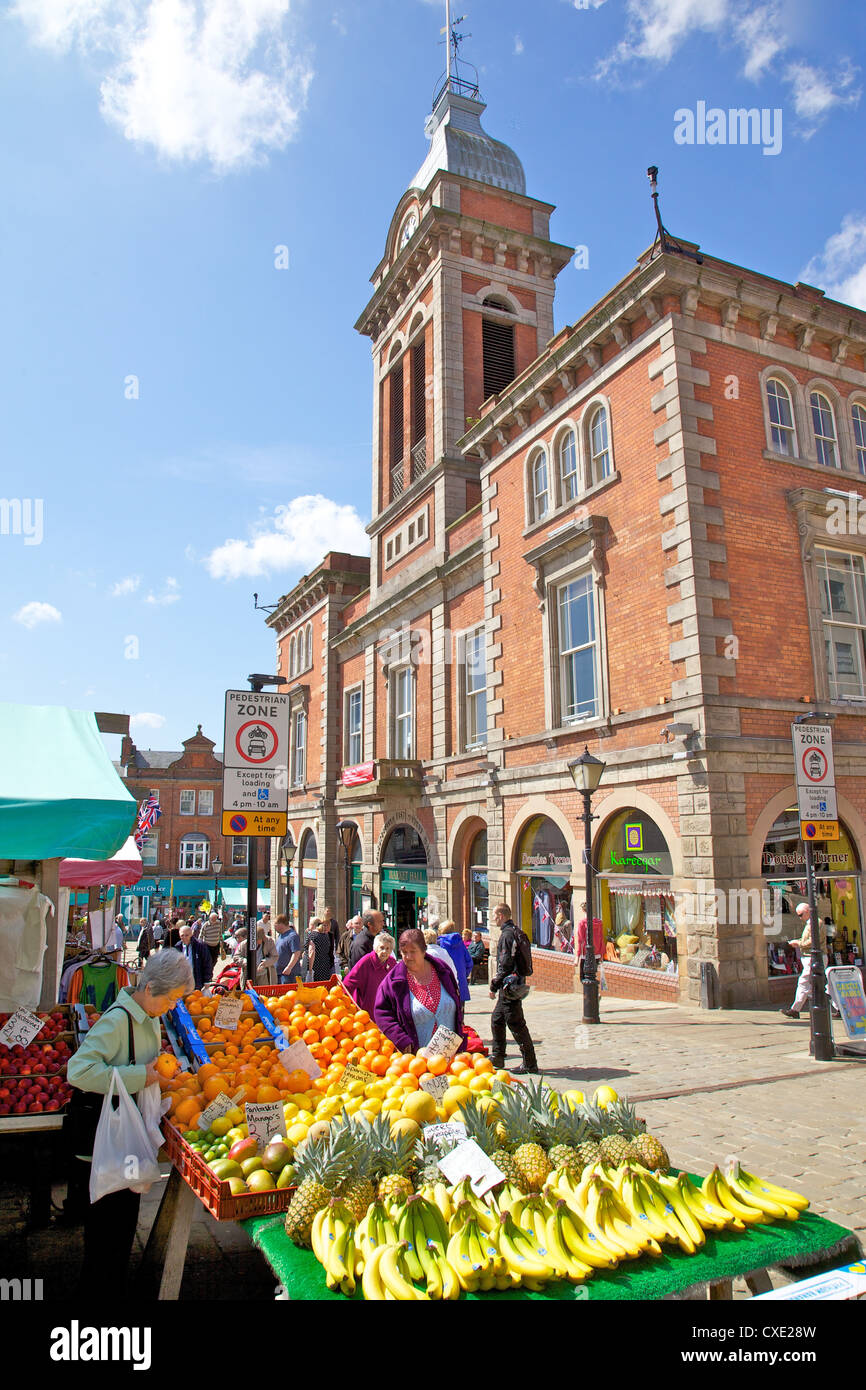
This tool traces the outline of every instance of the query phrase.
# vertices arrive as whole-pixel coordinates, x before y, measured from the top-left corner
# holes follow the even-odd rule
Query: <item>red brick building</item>
[[[158,799],[161,815],[143,846],[144,875],[134,889],[122,895],[130,920],[169,907],[197,916],[201,902],[214,902],[217,885],[213,860],[222,860],[218,884],[224,910],[246,909],[248,841],[241,837],[224,837],[221,832],[222,762],[213,741],[203,735],[200,724],[195,735],[183,742],[183,751],[139,750],[129,735],[123,737],[118,771],[126,787],[139,804],[153,794]],[[269,901],[269,841],[259,857],[260,906]]]
[[[293,887],[300,926],[327,900],[345,918],[349,904],[380,903],[396,928],[435,912],[463,926],[486,922],[487,905],[504,896],[537,947],[536,982],[573,989],[572,959],[560,950],[584,897],[582,806],[566,766],[586,746],[607,765],[594,801],[593,867],[601,917],[623,960],[606,971],[611,990],[700,999],[702,968],[724,1006],[764,1000],[791,986],[783,940],[798,933],[787,913],[804,894],[790,725],[814,707],[833,714],[842,839],[816,846],[821,916],[832,917],[837,950],[861,955],[861,870],[866,852],[866,524],[866,315],[801,284],[793,286],[680,245],[655,245],[583,319],[553,336],[554,284],[572,252],[549,238],[551,205],[527,196],[518,156],[482,131],[478,94],[453,81],[442,90],[429,123],[430,154],[393,214],[370,299],[355,327],[371,339],[374,377],[371,559],[333,554],[289,593],[270,617],[293,705],[291,836],[297,848]],[[357,828],[347,866],[336,827],[339,820]]]

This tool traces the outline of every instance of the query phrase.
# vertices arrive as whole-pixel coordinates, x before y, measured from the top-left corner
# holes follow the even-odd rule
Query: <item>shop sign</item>
[[[866,1039],[866,1000],[861,972],[856,966],[832,966],[827,969],[826,974],[829,989],[834,1002],[841,1013],[848,1037],[852,1039],[862,1040]]]
[[[427,882],[427,874],[425,869],[394,868],[384,868],[382,872],[382,885],[398,888],[405,885],[416,884],[426,888]]]
[[[558,855],[554,853],[542,854],[531,854],[524,851],[521,856],[521,868],[526,869],[553,867],[570,870],[571,862],[569,855]]]
[[[647,867],[659,868],[662,863],[662,855],[641,854],[639,858],[631,855],[621,855],[611,850],[610,859],[610,866],[620,868],[629,867],[642,871],[646,871]]]

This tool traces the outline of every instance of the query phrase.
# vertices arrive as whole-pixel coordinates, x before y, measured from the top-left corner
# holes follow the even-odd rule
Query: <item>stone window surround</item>
[[[866,558],[866,535],[855,534],[833,535],[827,531],[828,498],[848,495],[840,489],[818,491],[810,488],[799,488],[787,492],[787,502],[797,521],[800,544],[812,660],[814,687],[813,695],[815,702],[826,703],[840,710],[863,712],[864,701],[833,698],[830,693],[829,676],[826,666],[824,643],[824,619],[821,609],[819,580],[814,555],[815,548],[836,550],[842,553],[857,554]],[[866,492],[853,494],[866,504]],[[824,474],[830,471],[822,468]]]
[[[411,658],[388,666],[385,676],[388,694],[387,721],[388,757],[394,760],[403,757],[396,752],[396,721],[395,698],[397,683],[396,678],[404,671],[409,670],[410,676],[411,713],[411,746],[409,754],[409,761],[415,758],[417,747],[417,669]]]
[[[429,524],[429,501],[415,513],[406,519],[402,526],[383,541],[384,568],[388,569],[414,550],[431,539]],[[414,529],[413,540],[409,540],[409,527]],[[394,544],[399,540],[399,548]]]
[[[595,515],[576,520],[526,553],[524,557],[537,571],[533,586],[539,597],[539,607],[544,615],[543,662],[546,725],[549,730],[589,728],[607,720],[610,712],[606,624],[606,611],[604,565],[604,541],[609,529],[607,517]],[[561,710],[557,591],[566,584],[590,570],[592,574],[596,641],[597,711],[587,719],[563,720]]]
[[[569,416],[559,421],[550,435],[528,448],[525,467],[525,537],[569,509],[582,504],[599,490],[621,478],[616,468],[610,399],[603,392],[596,392],[583,403],[579,416]],[[588,433],[592,418],[598,406],[604,407],[607,413],[610,472],[602,479],[585,487],[591,460],[591,449]],[[569,429],[574,433],[577,459],[578,494],[574,499],[563,500],[559,450],[564,436]],[[548,458],[548,488],[551,504],[545,516],[536,521],[534,517],[534,497],[532,467],[539,447],[544,449]]]
[[[856,402],[866,406],[866,391],[855,388],[844,397],[833,383],[822,377],[813,377],[802,386],[786,367],[776,364],[768,364],[760,373],[761,402],[765,427],[766,449],[762,455],[767,460],[814,467],[825,476],[847,473],[860,477],[850,408]],[[776,451],[773,446],[766,387],[770,378],[776,378],[789,390],[794,415],[795,443],[798,452],[793,457]],[[826,397],[832,407],[835,421],[839,466],[832,469],[819,463],[811,415],[810,396],[816,390]]]
[[[467,744],[467,694],[465,681],[466,669],[465,651],[467,639],[481,632],[484,637],[485,653],[487,648],[487,639],[486,624],[482,621],[473,624],[466,628],[454,633],[457,659],[456,664],[458,686],[457,691],[457,745],[462,755],[486,756],[487,741],[471,744]],[[485,683],[485,692],[490,688]],[[488,719],[488,737],[489,735],[489,717]]]
[[[306,789],[307,781],[307,757],[310,745],[309,734],[310,725],[309,714],[310,687],[306,684],[294,686],[288,693],[289,699],[289,714],[290,746],[288,752],[288,764],[287,768],[288,780],[292,793]],[[301,711],[306,717],[305,742],[305,771],[304,782],[296,784],[294,778],[295,754],[295,714]]]

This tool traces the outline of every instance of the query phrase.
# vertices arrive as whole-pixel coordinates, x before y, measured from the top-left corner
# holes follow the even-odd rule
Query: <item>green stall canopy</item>
[[[245,908],[247,903],[247,886],[229,886],[220,884],[220,899],[224,906],[228,907]],[[270,888],[259,886],[257,890],[258,907],[270,907]]]
[[[103,744],[93,713],[60,707],[0,704],[0,859],[38,860],[62,857],[105,861],[123,847],[136,822],[136,803],[119,778]]]

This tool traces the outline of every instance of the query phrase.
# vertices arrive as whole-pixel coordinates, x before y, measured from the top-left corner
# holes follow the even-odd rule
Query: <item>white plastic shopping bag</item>
[[[90,1199],[95,1202],[112,1192],[128,1188],[139,1193],[146,1191],[160,1176],[156,1158],[157,1148],[141,1113],[129,1094],[119,1073],[115,1067],[109,1090],[105,1097],[96,1132],[91,1166]]]
[[[137,1096],[138,1108],[144,1121],[145,1127],[158,1152],[164,1141],[160,1126],[162,1116],[170,1107],[170,1098],[163,1096],[159,1086],[155,1083],[147,1086]]]

